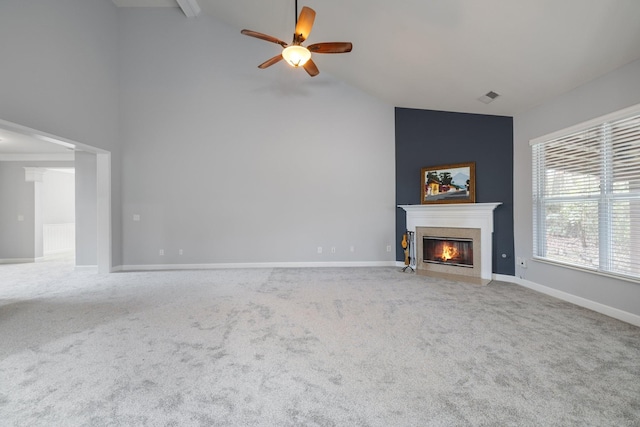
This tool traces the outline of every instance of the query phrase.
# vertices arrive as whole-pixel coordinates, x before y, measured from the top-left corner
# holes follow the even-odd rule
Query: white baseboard
[[[552,288],[524,279],[507,275],[493,274],[494,280],[502,281],[516,284],[527,288],[571,303],[631,324],[640,327],[640,316],[590,300]]]
[[[0,259],[0,264],[7,264],[26,263],[31,263],[36,261],[36,259],[32,258],[14,258],[12,259]]]
[[[252,263],[221,263],[199,264],[163,264],[141,265],[128,265],[114,266],[111,270],[112,272],[125,271],[155,271],[178,270],[211,269],[244,269],[267,268],[314,268],[337,267],[392,267],[396,265],[395,261],[357,261],[353,262],[274,262]]]

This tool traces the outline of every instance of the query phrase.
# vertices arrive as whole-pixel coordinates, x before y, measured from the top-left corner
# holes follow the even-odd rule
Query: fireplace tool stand
[[[408,268],[413,272],[415,272],[413,265],[415,265],[415,260],[414,237],[414,232],[408,230],[407,233],[403,235],[403,239],[401,243],[404,250],[405,260],[404,259],[405,267],[401,270],[405,273]]]

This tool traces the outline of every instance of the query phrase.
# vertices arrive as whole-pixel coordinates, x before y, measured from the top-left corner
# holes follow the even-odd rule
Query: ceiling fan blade
[[[283,59],[282,55],[280,54],[279,54],[259,65],[258,68],[263,69],[264,69],[278,62]]]
[[[310,59],[303,65],[303,67],[311,77],[313,77],[319,74],[319,71],[315,63]]]
[[[306,48],[313,53],[319,53],[323,54],[328,53],[346,53],[352,51],[352,43],[348,42],[328,42],[324,43],[320,43],[312,44]]]
[[[251,30],[243,29],[241,33],[248,36],[253,37],[281,45],[282,47],[286,47],[287,43],[283,41],[272,36],[271,36]]]
[[[316,12],[312,9],[308,7],[304,6],[301,11],[296,25],[294,37],[294,43],[300,44],[307,39],[311,31],[315,18]]]

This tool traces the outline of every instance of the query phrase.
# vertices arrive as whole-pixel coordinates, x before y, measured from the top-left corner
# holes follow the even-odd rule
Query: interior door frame
[[[109,273],[113,270],[112,261],[112,232],[111,209],[112,202],[111,197],[111,152],[95,147],[18,124],[0,119],[0,128],[44,141],[64,146],[76,150],[80,150],[95,154],[97,159],[96,163],[97,189],[96,187],[97,205],[97,263],[98,273]]]

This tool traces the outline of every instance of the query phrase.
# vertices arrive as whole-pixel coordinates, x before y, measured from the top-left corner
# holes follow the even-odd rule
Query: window
[[[531,141],[533,164],[533,208],[534,258],[613,275],[640,280],[640,105],[551,135]]]

